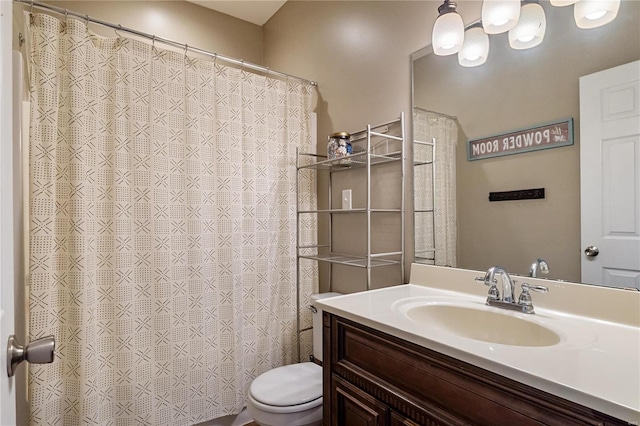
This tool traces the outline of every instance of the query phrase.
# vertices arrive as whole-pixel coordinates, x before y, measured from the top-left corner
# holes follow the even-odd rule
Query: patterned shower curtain
[[[58,342],[54,364],[30,367],[29,393],[32,424],[164,425],[196,423],[241,411],[252,379],[266,370],[295,361],[296,317],[296,147],[311,152],[310,118],[312,89],[308,84],[273,79],[154,47],[147,43],[125,38],[105,39],[93,35],[81,20],[35,15],[31,26],[30,257],[30,339],[52,334]],[[312,176],[305,176],[299,187],[307,208],[315,208],[315,185]],[[303,294],[312,292],[314,274],[304,270]],[[305,221],[304,235],[315,235],[315,221]]]
[[[458,140],[458,125],[456,120],[440,114],[423,110],[419,108],[414,108],[413,120],[415,139],[419,141],[428,142],[435,141],[435,185],[432,186],[433,176],[431,168],[423,167],[414,167],[414,201],[416,210],[433,210],[432,216],[428,218],[422,217],[415,219],[415,229],[416,253],[435,249],[435,257],[433,265],[457,267],[457,225],[456,202],[456,147]],[[423,146],[414,149],[414,161],[431,162],[431,148]]]

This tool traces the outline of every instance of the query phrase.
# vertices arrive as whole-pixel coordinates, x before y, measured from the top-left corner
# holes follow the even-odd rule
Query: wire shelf
[[[312,210],[301,210],[296,213],[301,214],[308,214],[327,213],[348,214],[361,213],[365,213],[369,210],[372,213],[401,213],[403,209],[373,209],[367,210],[366,208],[354,208],[350,209],[334,209]]]
[[[371,267],[376,267],[401,264],[401,260],[395,260],[380,258],[376,258],[372,257],[370,260],[370,265],[367,264],[367,257],[339,254],[331,253],[324,255],[299,255],[300,258],[309,259],[313,260],[345,265],[364,268]],[[402,252],[386,253],[387,256],[398,255],[398,256],[402,254]]]
[[[333,172],[361,168],[367,166],[367,153],[363,151],[344,157],[337,159],[326,159],[326,156],[321,156],[316,154],[306,153],[300,153],[300,158],[303,159],[304,164],[298,164],[298,170],[307,169],[324,170]],[[402,151],[395,151],[383,154],[371,154],[369,157],[372,166],[391,162],[400,161],[402,158]]]

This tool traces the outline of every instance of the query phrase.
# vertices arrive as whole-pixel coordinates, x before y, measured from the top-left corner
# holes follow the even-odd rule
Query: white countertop
[[[537,307],[535,314],[530,315],[502,310],[510,315],[523,316],[530,320],[544,325],[559,333],[562,339],[558,345],[543,347],[518,347],[472,340],[412,320],[398,313],[398,308],[409,298],[434,298],[457,299],[484,305],[486,297],[412,284],[407,284],[366,292],[358,293],[317,301],[317,307],[331,313],[466,362],[634,424],[640,424],[640,328],[634,326]]]

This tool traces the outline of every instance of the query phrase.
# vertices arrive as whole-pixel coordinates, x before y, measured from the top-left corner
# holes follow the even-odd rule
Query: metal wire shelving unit
[[[366,216],[366,252],[361,255],[355,255],[333,252],[332,219],[328,221],[328,244],[308,245],[301,245],[299,240],[297,249],[298,267],[301,259],[306,259],[367,269],[366,289],[371,290],[371,269],[392,265],[400,265],[400,282],[404,282],[404,266],[405,254],[404,249],[405,227],[405,154],[406,147],[404,113],[399,118],[379,125],[368,125],[366,129],[352,134],[351,141],[354,147],[361,146],[360,150],[347,157],[329,160],[326,156],[303,152],[297,152],[297,171],[313,170],[329,172],[328,187],[328,208],[316,210],[297,210],[298,226],[302,215],[309,214],[345,215],[360,214]],[[361,168],[366,169],[366,200],[364,208],[338,209],[332,207],[332,176],[336,173]],[[372,208],[372,190],[371,179],[372,169],[379,165],[396,162],[400,166],[401,205],[396,208]],[[372,252],[372,234],[371,217],[378,213],[396,213],[400,215],[400,248],[396,251],[377,253]],[[328,253],[319,253],[324,248]]]
[[[297,249],[297,304],[298,360],[301,355],[301,333],[310,330],[311,327],[302,328],[300,316],[301,259],[307,259],[329,264],[329,291],[333,291],[332,279],[333,275],[333,264],[366,269],[366,290],[370,290],[372,282],[372,270],[376,268],[397,265],[400,271],[400,283],[404,283],[405,241],[405,162],[406,142],[404,113],[399,118],[379,125],[368,125],[366,129],[351,134],[351,141],[354,151],[351,156],[329,160],[325,155],[297,151],[297,180],[296,187],[299,194],[300,173],[308,170],[328,173],[328,208],[315,210],[304,210],[300,208],[300,196],[297,197],[297,228],[298,232]],[[366,249],[364,253],[357,255],[334,252],[332,223],[334,215],[363,215],[366,219]],[[351,209],[332,208],[332,182],[334,174],[363,168],[366,180],[365,206]],[[377,166],[389,163],[398,163],[400,170],[400,205],[396,208],[372,208],[372,172]],[[372,215],[385,214],[399,214],[399,250],[386,252],[372,252]],[[329,215],[328,226],[328,244],[302,245],[300,239],[300,224],[302,215]]]

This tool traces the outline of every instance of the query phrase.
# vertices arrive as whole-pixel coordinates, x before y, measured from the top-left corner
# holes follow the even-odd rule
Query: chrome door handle
[[[17,367],[21,362],[26,361],[37,364],[50,363],[54,362],[55,340],[54,336],[49,336],[38,339],[31,342],[24,347],[17,342],[15,335],[11,335],[8,339],[7,350],[7,371],[8,377],[14,376]]]
[[[599,253],[599,249],[595,246],[588,246],[584,251],[585,255],[589,257],[596,257]]]

